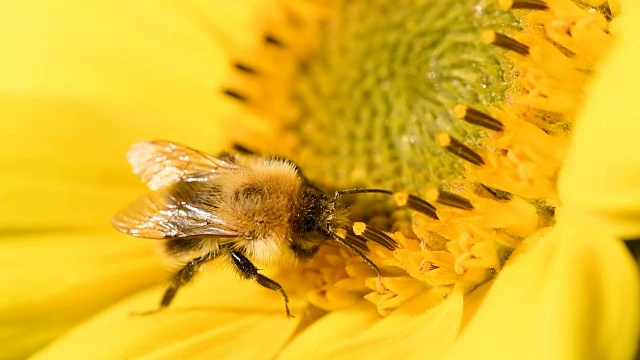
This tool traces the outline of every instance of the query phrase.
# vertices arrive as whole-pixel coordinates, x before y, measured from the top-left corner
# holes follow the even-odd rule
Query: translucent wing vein
[[[166,141],[146,141],[134,144],[127,154],[127,158],[133,169],[134,174],[138,175],[145,184],[152,190],[156,190],[166,187],[179,181],[190,182],[200,182],[209,181],[217,177],[221,172],[237,170],[237,166],[233,163],[187,147]]]

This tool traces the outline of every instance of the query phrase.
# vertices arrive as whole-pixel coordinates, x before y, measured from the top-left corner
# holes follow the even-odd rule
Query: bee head
[[[351,223],[347,207],[342,203],[337,195],[333,196],[328,195],[311,184],[305,184],[302,188],[301,196],[296,205],[297,209],[291,212],[292,214],[291,222],[293,234],[291,247],[300,258],[309,258],[316,252],[318,247],[325,241],[330,238],[332,233],[339,229],[343,229],[349,227]]]

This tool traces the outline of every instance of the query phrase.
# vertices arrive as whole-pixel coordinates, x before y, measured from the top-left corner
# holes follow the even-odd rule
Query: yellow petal
[[[635,2],[628,2],[615,28],[616,43],[608,57],[599,68],[597,76],[591,86],[591,90],[586,100],[582,115],[576,124],[572,144],[559,183],[559,193],[568,210],[566,215],[573,217],[574,221],[591,226],[598,226],[616,235],[628,238],[640,238],[640,188],[637,181],[640,176],[640,154],[637,144],[640,133],[640,110],[637,99],[637,89],[640,85],[640,72],[635,60],[638,55],[638,37],[640,33],[640,24],[637,20],[640,16],[640,6]]]
[[[0,165],[5,170],[0,175],[0,229],[25,229],[107,228],[112,214],[145,191],[131,171],[125,157],[126,150],[134,142],[146,136],[165,134],[165,138],[173,138],[170,126],[158,126],[147,135],[143,135],[145,127],[133,117],[114,117],[101,113],[100,108],[76,102],[42,98],[0,97],[0,117],[8,120],[2,127],[5,135],[0,142]],[[190,137],[195,143],[197,135]]]
[[[31,234],[0,240],[0,263],[2,267],[0,282],[5,285],[0,296],[0,347],[3,358],[23,358],[59,336],[88,316],[138,289],[163,280],[166,274],[151,242],[107,233],[91,233],[87,232],[69,233]]]
[[[127,359],[143,357],[152,359],[200,358],[205,359],[227,358],[240,359],[272,359],[289,339],[304,316],[304,302],[292,297],[291,310],[296,317],[292,319],[286,317],[280,294],[263,288],[253,282],[241,280],[218,263],[214,262],[191,284],[180,291],[171,306],[164,311],[149,315],[131,315],[132,312],[155,309],[165,287],[157,287],[141,294],[127,299],[86,322],[35,356],[35,359]]]
[[[636,266],[623,244],[605,233],[584,230],[562,222],[527,253],[520,255],[512,264],[505,266],[475,316],[471,321],[448,357],[454,359],[487,358],[500,359],[623,359],[632,357],[637,346],[640,296],[639,281]]]
[[[356,336],[363,331],[372,326],[379,320],[379,316],[371,304],[367,302],[361,302],[343,310],[332,311],[314,322],[301,333],[296,336],[277,357],[278,360],[293,360],[307,358],[318,352],[322,351],[327,347],[351,337]]]
[[[154,1],[139,1],[134,4],[128,1],[102,2],[70,1],[59,3],[24,1],[3,4],[1,9],[5,19],[0,25],[0,32],[8,35],[0,38],[0,116],[3,120],[0,138],[0,229],[45,228],[105,228],[112,213],[139,194],[143,187],[132,188],[137,182],[126,163],[124,155],[128,147],[136,141],[151,138],[165,138],[209,151],[219,151],[223,137],[238,126],[232,120],[239,107],[219,96],[229,69],[231,44],[246,45],[250,40],[247,32],[233,31],[238,26],[246,26],[257,10],[246,7],[247,3],[235,2],[225,8],[218,3],[184,2],[177,4]],[[217,27],[224,28],[229,38],[219,36]]]
[[[5,35],[0,43],[4,55],[2,61],[2,94],[34,95],[75,100],[92,104],[109,105],[104,111],[116,115],[121,112],[135,113],[141,122],[151,125],[170,120],[176,122],[171,128],[180,129],[184,120],[206,121],[221,104],[215,101],[230,61],[226,50],[237,41],[248,43],[246,32],[233,31],[249,22],[253,10],[243,1],[230,5],[192,1],[186,1],[174,4],[150,0],[138,1],[134,4],[123,0],[107,2],[73,0],[62,3],[44,3],[37,1],[27,1],[3,5],[2,11],[5,18],[0,28]],[[221,37],[219,33],[222,29],[229,33],[228,38]],[[227,16],[214,16],[223,12]]]
[[[462,295],[455,293],[427,312],[423,309],[435,301],[429,295],[425,292],[424,296],[418,296],[390,315],[380,320],[358,333],[343,337],[337,337],[322,335],[335,329],[325,325],[334,325],[350,321],[355,315],[345,316],[341,319],[333,318],[331,322],[309,329],[309,333],[300,336],[311,337],[311,333],[318,334],[321,340],[321,344],[314,344],[308,349],[299,348],[295,354],[287,352],[288,358],[323,359],[352,359],[356,358],[369,359],[388,359],[395,358],[402,359],[413,358],[418,359],[443,357],[452,345],[458,333],[463,311],[463,304]],[[341,314],[330,314],[337,317]],[[325,341],[330,337],[332,341]]]

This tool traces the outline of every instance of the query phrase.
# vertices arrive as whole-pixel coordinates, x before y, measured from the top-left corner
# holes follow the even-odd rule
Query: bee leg
[[[176,294],[179,288],[191,281],[203,264],[215,258],[216,254],[212,253],[200,257],[192,259],[173,276],[170,284],[162,298],[158,311],[169,306]]]
[[[180,287],[186,284],[193,279],[193,278],[198,271],[201,265],[215,258],[217,254],[209,253],[209,254],[196,258],[192,259],[179,270],[174,275],[171,279],[170,283],[163,296],[159,307],[155,310],[143,312],[134,312],[133,315],[149,315],[160,311],[168,307],[174,298]]]
[[[293,317],[290,312],[288,304],[288,297],[281,285],[267,277],[259,273],[255,265],[246,257],[240,252],[236,250],[233,250],[228,253],[232,259],[234,264],[241,275],[247,279],[253,279],[259,284],[264,287],[281,293],[284,299],[287,317]]]

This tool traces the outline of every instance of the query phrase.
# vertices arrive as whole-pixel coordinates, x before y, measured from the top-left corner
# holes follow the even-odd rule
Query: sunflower
[[[632,142],[640,131],[633,89],[640,81],[635,65],[638,6],[610,1],[416,1],[245,1],[232,3],[89,2],[71,1],[60,3],[22,2],[3,6],[2,70],[3,160],[6,164],[0,179],[2,235],[0,256],[6,287],[0,308],[0,355],[4,358],[243,358],[577,358],[631,359],[637,353],[640,325],[640,283],[636,261],[630,253],[640,237],[640,200],[635,182],[640,160]],[[383,199],[363,198],[352,203],[357,232],[376,227],[394,239],[390,247],[368,242],[368,256],[383,269],[382,279],[348,250],[328,242],[310,262],[267,270],[289,291],[294,319],[286,319],[279,295],[238,279],[215,262],[178,295],[170,310],[147,317],[130,314],[156,306],[170,270],[153,242],[121,236],[108,226],[113,213],[143,192],[123,159],[127,148],[137,140],[164,138],[215,153],[238,141],[256,150],[291,157],[318,184],[332,188],[375,186],[417,194],[430,203],[418,213],[397,210]],[[396,196],[396,205],[412,199]]]

